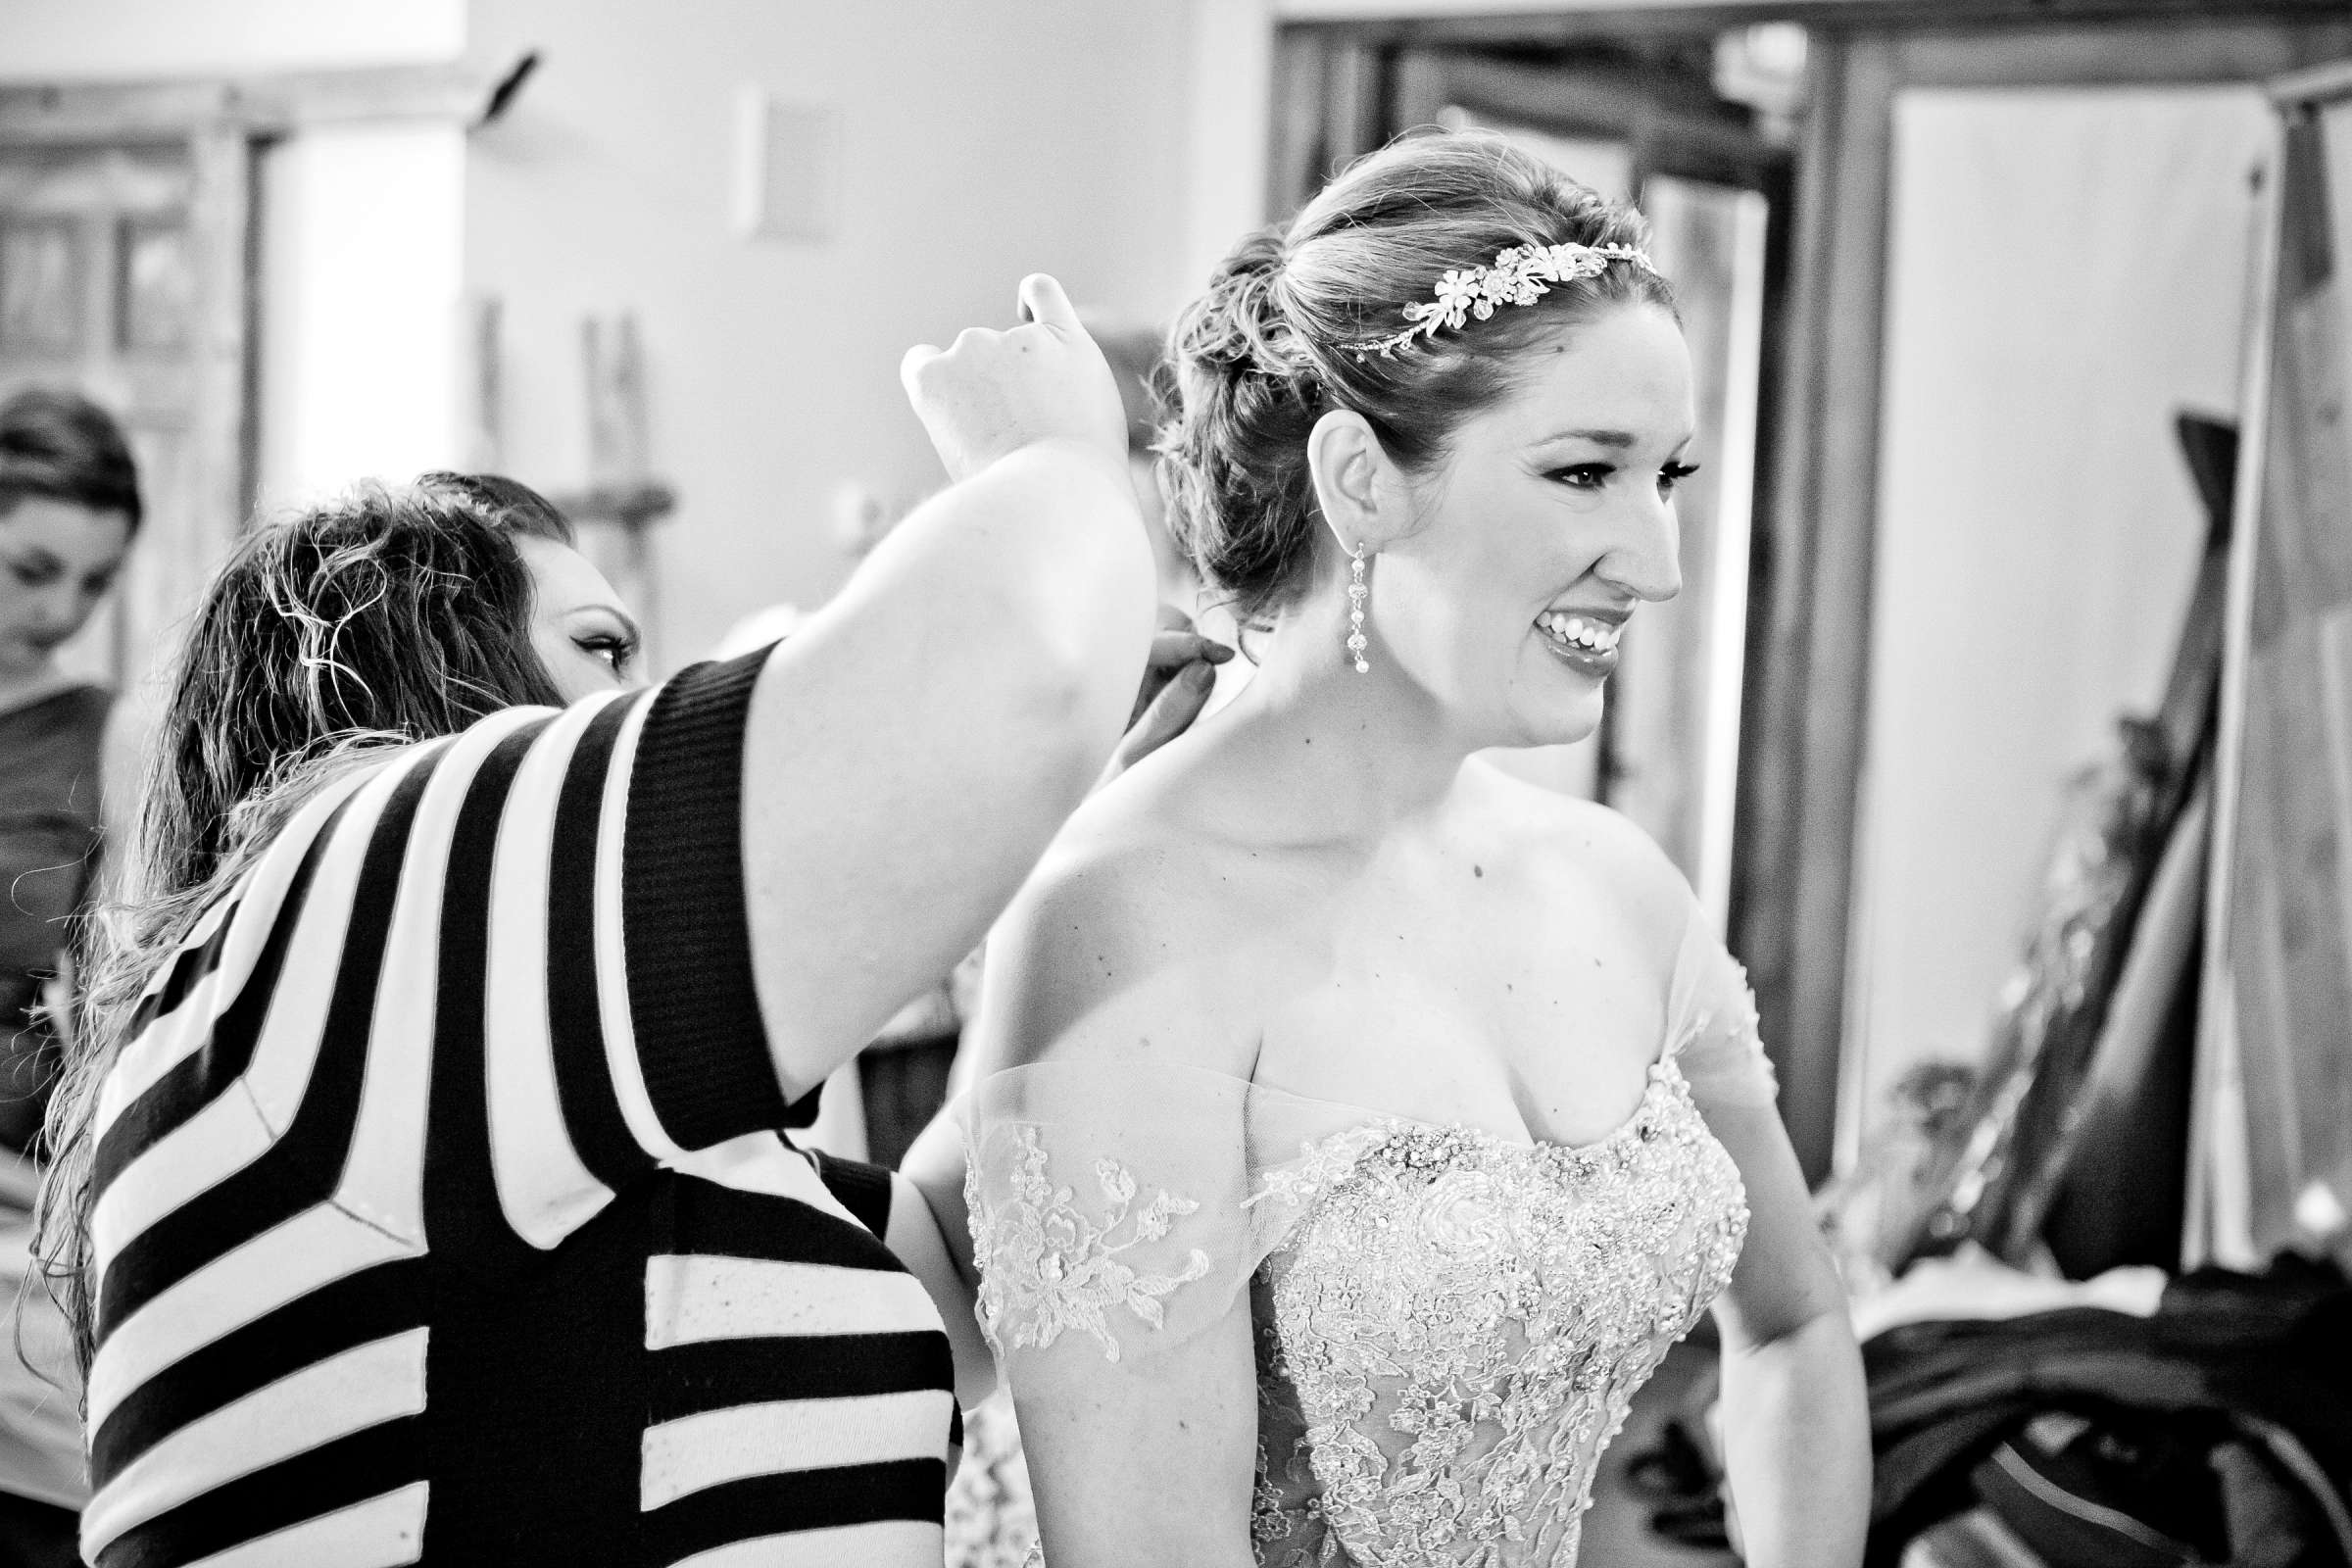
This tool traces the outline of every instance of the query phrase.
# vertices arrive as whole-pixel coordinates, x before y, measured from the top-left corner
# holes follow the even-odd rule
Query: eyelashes
[[[595,658],[603,660],[616,676],[627,674],[638,652],[638,644],[634,639],[605,634],[573,638],[574,645]]]
[[[1551,477],[1572,488],[1584,490],[1599,490],[1619,470],[1616,465],[1598,463],[1576,465],[1553,471]],[[1662,466],[1658,471],[1658,484],[1661,494],[1670,494],[1678,484],[1699,471],[1699,465],[1671,462]]]

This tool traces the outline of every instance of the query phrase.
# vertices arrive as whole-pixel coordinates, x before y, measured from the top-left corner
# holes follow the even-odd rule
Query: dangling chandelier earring
[[[1353,549],[1348,594],[1349,601],[1349,633],[1346,645],[1352,658],[1355,670],[1360,674],[1368,672],[1369,666],[1364,656],[1368,645],[1364,632],[1365,605],[1368,594],[1366,578],[1366,550],[1360,540]]]

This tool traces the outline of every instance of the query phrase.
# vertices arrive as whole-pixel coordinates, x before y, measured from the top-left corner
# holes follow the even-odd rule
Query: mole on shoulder
[[[1474,877],[1483,878],[1484,873],[1483,866],[1474,863],[1473,869],[1474,873]]]

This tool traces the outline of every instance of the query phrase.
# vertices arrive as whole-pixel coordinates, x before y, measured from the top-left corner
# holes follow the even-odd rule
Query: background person
[[[103,738],[114,693],[65,674],[56,651],[84,626],[115,581],[143,514],[134,462],[122,430],[100,407],[72,392],[31,390],[0,402],[0,1297],[10,1316],[0,1327],[0,1562],[74,1564],[75,1514],[88,1495],[75,1408],[78,1379],[62,1318],[45,1291],[24,1289],[30,1257],[38,1133],[58,1066],[57,1038],[44,1003],[63,1003],[61,969],[72,918],[84,905],[99,849]]]

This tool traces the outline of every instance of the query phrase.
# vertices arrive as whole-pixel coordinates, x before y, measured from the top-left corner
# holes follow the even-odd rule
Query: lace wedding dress
[[[1250,1541],[1266,1568],[1572,1567],[1598,1459],[1641,1386],[1729,1281],[1748,1221],[1740,1173],[1701,1116],[1702,1105],[1769,1103],[1774,1092],[1742,974],[1703,929],[1686,940],[1669,1000],[1665,1040],[1638,1107],[1605,1139],[1576,1147],[1520,1141],[1297,1096],[1193,1069],[1040,1064],[996,1075],[967,1105],[972,1227],[981,1270],[980,1316],[1009,1383],[1071,1377],[1086,1357],[1139,1371],[1232,1311],[1249,1311],[1256,1348],[1258,1436]]]

